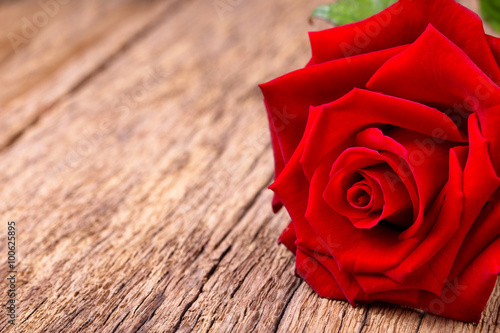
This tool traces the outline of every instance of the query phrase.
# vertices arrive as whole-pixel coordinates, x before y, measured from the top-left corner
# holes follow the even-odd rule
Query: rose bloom
[[[381,13],[363,21],[310,34],[312,57],[306,67],[261,85],[268,114],[275,161],[275,182],[269,187],[276,193],[273,204],[275,212],[284,204],[292,220],[279,239],[296,257],[296,274],[302,278],[322,297],[349,301],[352,305],[379,300],[421,309],[431,313],[465,321],[478,321],[494,287],[500,270],[500,177],[500,87],[494,82],[500,82],[500,39],[485,35],[480,17],[452,0],[401,0]]]

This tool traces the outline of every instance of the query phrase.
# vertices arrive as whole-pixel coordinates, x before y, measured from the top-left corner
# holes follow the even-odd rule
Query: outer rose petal
[[[495,285],[497,277],[500,273],[500,239],[498,238],[493,242],[467,267],[467,269],[455,279],[448,283],[442,294],[439,298],[432,294],[423,292],[418,307],[423,305],[428,312],[435,314],[452,318],[463,321],[478,322]]]
[[[296,235],[295,243],[299,244],[303,247],[320,251],[324,248],[322,241],[317,236],[304,217],[307,206],[307,201],[310,185],[303,172],[299,162],[300,158],[302,154],[306,138],[322,107],[312,107],[309,113],[309,117],[305,132],[305,136],[300,143],[290,161],[276,180],[270,187],[284,204],[292,220]],[[324,253],[329,253],[326,249]]]
[[[494,37],[495,36],[486,35],[488,43],[490,47],[492,53],[498,65],[500,66],[500,38]]]
[[[494,168],[499,176],[500,174],[500,105],[483,111],[478,113],[478,117],[483,137],[488,140],[489,144],[489,154],[491,158]]]
[[[342,291],[333,277],[323,265],[319,262],[299,249],[298,249],[297,253],[295,270],[297,275],[307,282],[310,287],[321,297],[339,300],[344,300],[346,299]]]
[[[289,250],[293,253],[296,254],[296,250],[297,250],[295,243],[296,239],[296,234],[293,222],[290,222],[289,224],[282,233],[278,240],[278,244],[284,244],[287,248]]]
[[[394,96],[430,105],[447,106],[457,106],[464,107],[468,111],[478,111],[500,103],[500,88],[487,76],[481,70],[462,50],[451,42],[433,27],[429,26],[421,36],[405,51],[386,62],[373,76],[366,86],[371,90],[382,92]]]
[[[476,221],[484,206],[500,186],[500,179],[496,174],[491,163],[488,152],[488,142],[482,137],[480,132],[476,114],[472,114],[469,118],[469,130],[470,142],[469,155],[464,170],[463,185],[464,203],[458,230],[452,238],[429,262],[433,271],[439,279],[444,280],[449,275],[453,265],[457,264],[463,259],[457,255],[459,250],[471,228]]]
[[[308,254],[324,266],[334,277],[348,301],[354,306],[358,302],[370,302],[376,300],[389,300],[393,302],[403,300],[413,302],[418,302],[420,290],[412,289],[414,290],[409,289],[402,293],[398,290],[394,291],[383,291],[371,294],[365,293],[354,278],[352,274],[340,271],[337,264],[334,259],[329,256],[316,252],[304,250],[304,252]]]
[[[285,166],[281,150],[275,148],[277,147],[279,148],[279,144],[277,135],[274,129],[273,121],[268,112],[269,127],[271,136],[271,142],[273,149],[274,162],[275,170],[275,175],[279,174],[284,167]],[[281,209],[282,205],[281,201],[279,199],[275,193],[272,203],[273,211],[275,214]]]
[[[491,243],[500,236],[500,191],[496,196],[495,200],[489,203],[488,206],[483,209],[480,215],[466,236],[457,255],[457,259],[454,264],[448,278],[452,280],[463,272],[467,265],[474,261],[475,258]],[[500,257],[500,252],[496,255]]]
[[[481,19],[476,14],[452,0],[400,0],[392,6],[378,14],[363,21],[322,31],[310,33],[311,46],[313,54],[311,63],[317,64],[336,59],[372,52],[397,46],[412,43],[422,34],[430,23],[450,40],[457,45],[478,65],[480,69],[492,77],[496,81],[500,81],[500,71],[491,52],[485,36]],[[459,26],[455,22],[460,22]]]
[[[344,59],[298,70],[259,86],[263,93],[269,121],[275,161],[275,176],[277,177],[291,157],[303,135],[307,120],[310,106],[318,106],[336,100],[347,93],[355,87],[363,88],[374,73],[383,63],[406,48],[406,46],[399,47],[354,57],[348,61]]]

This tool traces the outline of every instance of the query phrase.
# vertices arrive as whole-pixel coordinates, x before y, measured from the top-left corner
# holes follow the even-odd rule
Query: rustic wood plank
[[[5,1],[0,3],[0,87],[0,118],[0,149],[10,144],[18,138],[26,128],[36,123],[42,114],[48,111],[68,94],[74,93],[86,80],[104,67],[117,56],[154,27],[167,15],[171,6],[177,5],[181,1],[159,1],[115,0],[103,2],[95,0],[85,1],[55,0],[27,0],[15,2]]]
[[[0,43],[0,63],[4,62],[9,57],[15,54],[15,48],[12,46],[11,41],[13,37],[10,33],[18,33],[21,28],[21,21],[23,17],[32,18],[33,14],[40,10],[40,5],[34,1],[0,1],[0,30],[1,34]],[[16,32],[13,27],[20,28]]]
[[[267,129],[267,122],[257,84],[303,65],[308,59],[307,22],[303,15],[323,1],[274,1],[256,0],[238,3],[219,16],[212,2],[192,2],[172,7],[167,16],[82,83],[77,91],[67,95],[16,141],[0,152],[0,215],[18,221],[18,246],[19,332],[83,331],[88,332],[164,332],[179,331],[222,332],[226,331],[333,332],[498,332],[500,325],[500,288],[498,284],[480,325],[465,324],[392,305],[378,303],[352,308],[345,302],[320,299],[308,286],[293,275],[294,257],[275,241],[289,219],[284,211],[274,217],[270,209],[271,194],[266,188],[272,178],[272,158]],[[5,321],[0,321],[0,331],[10,330]],[[5,249],[5,240],[2,236],[0,246]],[[0,268],[4,272],[7,266],[2,261]]]

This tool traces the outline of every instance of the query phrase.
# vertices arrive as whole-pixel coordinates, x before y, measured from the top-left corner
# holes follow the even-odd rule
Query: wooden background
[[[500,285],[496,289],[478,325],[467,324],[381,303],[353,308],[345,302],[320,299],[293,274],[294,257],[275,241],[289,219],[284,211],[274,217],[270,208],[271,192],[266,188],[272,180],[273,165],[265,112],[257,85],[305,64],[310,56],[306,31],[328,27],[323,23],[307,24],[307,15],[326,0],[212,0],[208,1],[72,0],[56,0],[35,1],[0,1],[0,188],[1,250],[6,248],[6,224],[11,219],[17,222],[18,319],[14,329],[8,324],[3,300],[0,330],[23,332],[226,332],[300,332],[500,332]],[[1,293],[4,300],[8,286],[4,280]],[[1,260],[0,271],[7,272],[6,262]]]

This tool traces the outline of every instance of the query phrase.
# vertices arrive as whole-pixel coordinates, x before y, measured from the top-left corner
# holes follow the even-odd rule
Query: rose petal
[[[430,211],[427,212],[426,217],[433,226],[429,233],[420,233],[415,236],[422,240],[418,247],[403,261],[396,267],[388,271],[383,274],[393,280],[406,283],[407,277],[410,278],[415,274],[409,274],[419,270],[418,274],[421,278],[421,282],[425,284],[427,280],[438,281],[439,289],[442,289],[445,279],[441,278],[437,280],[436,273],[427,264],[433,257],[454,235],[458,227],[463,205],[463,197],[462,170],[456,154],[456,148],[450,152],[450,168],[447,186],[443,188],[443,192],[435,202]],[[439,214],[435,216],[435,209],[439,210]]]
[[[297,237],[296,236],[295,228],[293,222],[290,222],[286,228],[284,230],[278,239],[278,244],[284,244],[287,248],[290,251],[294,254],[296,254],[296,246],[295,242]]]
[[[323,191],[329,179],[329,170],[335,158],[334,154],[329,154],[319,166],[311,181],[308,204],[305,216],[317,235],[325,242],[331,255],[339,265],[340,270],[348,272],[380,272],[393,267],[404,259],[418,243],[413,239],[398,241],[399,232],[393,228],[380,224],[370,229],[356,229],[347,218],[336,213],[323,199]]]
[[[500,38],[494,37],[495,36],[486,35],[487,41],[491,50],[492,53],[498,65],[500,66]]]
[[[296,235],[295,244],[299,244],[304,247],[319,250],[323,248],[322,242],[309,225],[304,216],[306,211],[310,183],[304,175],[299,161],[302,154],[305,141],[304,137],[290,161],[276,180],[270,187],[284,204],[292,220]],[[312,125],[315,121],[320,111],[324,107],[311,107],[307,127],[306,125],[305,136],[310,132]],[[327,249],[325,253],[329,253]]]
[[[421,104],[364,90],[354,89],[342,98],[325,106],[318,116],[308,137],[301,160],[305,175],[310,179],[322,159],[335,148],[339,154],[346,148],[344,142],[348,140],[354,140],[356,134],[367,128],[382,124],[389,124],[421,133],[453,141],[462,142],[467,141],[450,118],[436,109],[425,106]]]
[[[463,194],[464,196],[463,209],[458,229],[454,235],[429,262],[429,264],[438,279],[445,280],[449,275],[453,265],[456,260],[461,260],[456,256],[470,229],[481,212],[484,206],[500,186],[500,179],[496,174],[489,157],[488,148],[488,143],[481,135],[476,114],[472,114],[469,118],[469,133],[470,141],[469,154],[463,174]]]
[[[323,64],[319,66],[314,66],[295,71],[273,80],[260,86],[262,91],[269,119],[273,149],[275,153],[276,177],[280,174],[284,166],[290,159],[303,135],[307,120],[310,106],[318,106],[335,100],[346,94],[355,87],[364,87],[375,71],[386,61],[406,48],[406,45],[392,49],[389,49],[352,58],[349,62],[343,59]]]
[[[326,255],[312,251],[304,250],[305,253],[312,257],[331,273],[336,280],[338,285],[351,305],[355,306],[357,302],[369,302],[377,300],[383,300],[398,301],[403,300],[413,302],[418,302],[420,290],[405,290],[405,294],[397,291],[385,291],[369,294],[364,292],[355,279],[352,274],[340,271],[334,259]]]
[[[494,168],[499,175],[500,173],[500,110],[500,106],[495,106],[478,113],[478,118],[480,125],[482,136],[488,141],[489,145],[489,153]]]
[[[452,142],[440,140],[429,136],[402,129],[396,129],[390,132],[390,136],[404,147],[408,154],[403,157],[406,163],[403,168],[409,167],[413,177],[417,186],[419,201],[419,211],[413,224],[400,234],[400,239],[413,237],[420,230],[429,230],[430,225],[423,225],[425,218],[425,212],[432,204],[446,182],[449,171],[449,149],[454,145]],[[428,221],[430,224],[434,221]]]
[[[397,282],[389,278],[384,274],[372,273],[361,273],[353,274],[354,278],[365,293],[372,295],[377,293],[390,291],[392,292],[400,290],[424,290],[436,295],[440,295],[444,284],[442,281],[438,281],[436,277],[428,272],[432,272],[426,264],[414,272],[405,279],[404,283]]]
[[[421,299],[417,306],[425,307],[426,311],[435,314],[452,318],[463,321],[474,322],[478,322],[494,288],[497,281],[497,277],[500,273],[500,237],[493,241],[457,278],[448,282],[440,297],[437,297],[433,294],[422,292]]]
[[[469,264],[491,243],[500,236],[500,195],[497,193],[495,200],[489,203],[487,207],[485,207],[466,236],[461,246],[449,276],[451,280],[455,279],[460,273],[464,271],[465,267]],[[500,252],[496,255],[500,256]]]
[[[366,86],[371,90],[430,105],[448,106],[462,105],[469,111],[477,111],[500,103],[500,88],[459,48],[432,26],[429,26],[421,36],[405,51],[386,62],[373,76]]]
[[[386,180],[393,183],[403,182],[410,197],[412,202],[414,219],[417,220],[423,218],[423,212],[419,212],[420,202],[415,181],[410,168],[404,158],[407,154],[406,149],[399,143],[387,136],[385,136],[381,130],[377,128],[369,128],[357,134],[356,139],[356,145],[376,150],[381,151],[383,156],[396,173],[398,176]],[[393,155],[382,153],[385,151],[392,153]]]
[[[397,181],[392,180],[399,178],[394,171],[387,165],[377,165],[362,170],[363,173],[377,181],[382,192],[384,204],[380,215],[378,218],[379,220],[383,219],[392,224],[401,227],[406,228],[412,224],[412,204],[411,199],[405,186],[401,180]]]
[[[413,43],[424,31],[428,25],[432,25],[467,54],[481,70],[490,75],[496,81],[500,81],[500,71],[491,53],[488,42],[485,36],[482,21],[476,14],[452,0],[401,0],[380,13],[365,20],[351,24],[322,31],[310,33],[310,38],[313,56],[311,62],[317,64],[358,54],[363,54],[397,46]],[[460,22],[459,26],[455,22]]]
[[[344,300],[346,299],[333,276],[316,260],[312,257],[306,254],[299,248],[297,252],[295,273],[299,276],[321,297],[339,300]]]

